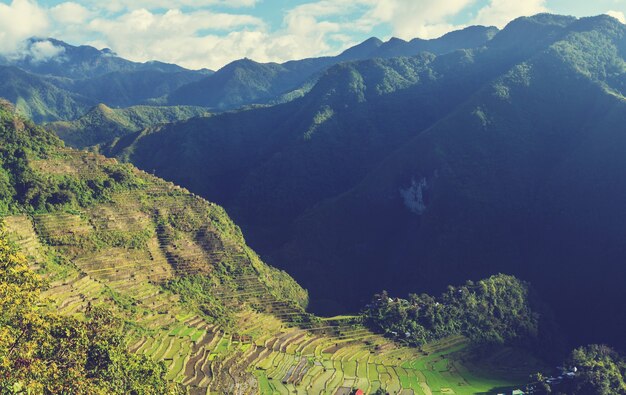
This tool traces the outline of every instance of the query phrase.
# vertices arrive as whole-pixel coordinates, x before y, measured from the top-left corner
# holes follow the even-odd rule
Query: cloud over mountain
[[[450,31],[474,24],[502,26],[515,17],[546,11],[554,11],[560,4],[555,0],[452,0],[443,2],[434,0],[296,0],[278,8],[273,1],[245,0],[114,0],[103,2],[92,0],[78,0],[63,2],[48,0],[0,0],[0,53],[6,54],[24,49],[23,41],[33,36],[58,38],[74,44],[89,44],[100,48],[109,47],[124,57],[136,61],[159,60],[193,68],[218,68],[236,59],[247,57],[262,62],[281,62],[293,59],[334,54],[373,35],[384,39],[394,36],[405,39],[438,37]],[[592,5],[580,0],[575,0],[568,6],[580,8],[580,13],[591,12],[595,14],[605,12],[623,21],[623,4],[608,0],[599,0]]]

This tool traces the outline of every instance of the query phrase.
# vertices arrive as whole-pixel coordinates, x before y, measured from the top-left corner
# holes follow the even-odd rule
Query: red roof
[[[365,395],[363,391],[364,390],[358,389],[357,389],[355,393],[355,395]]]

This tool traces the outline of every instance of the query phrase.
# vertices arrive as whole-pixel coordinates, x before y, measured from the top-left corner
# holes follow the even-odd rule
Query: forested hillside
[[[577,18],[543,14],[513,21],[481,47],[439,55],[424,53],[413,57],[367,60],[341,64],[328,69],[304,97],[286,104],[231,113],[154,128],[123,138],[104,152],[132,162],[224,205],[241,225],[253,246],[272,262],[288,270],[310,290],[313,308],[326,312],[360,308],[381,287],[404,294],[418,288],[438,293],[447,283],[481,278],[497,272],[509,272],[531,281],[549,301],[562,325],[578,340],[622,342],[625,310],[614,315],[597,306],[625,297],[620,284],[626,274],[617,263],[624,259],[622,244],[626,213],[621,202],[626,195],[621,158],[626,46],[624,25],[610,17]],[[341,286],[348,276],[360,285],[356,290]]]
[[[458,333],[414,348],[373,331],[360,314],[321,318],[305,311],[309,295],[286,273],[268,266],[247,246],[241,232],[220,207],[129,165],[98,155],[69,149],[52,133],[17,115],[9,103],[0,103],[0,215],[7,231],[0,232],[0,308],[0,387],[4,393],[149,394],[178,393],[333,393],[359,387],[369,392],[442,391],[469,394],[525,384],[530,373],[545,367],[530,348],[507,342],[490,349]]]
[[[102,143],[115,144],[116,139],[132,133],[140,131],[150,126],[178,121],[200,116],[209,116],[205,108],[189,106],[136,106],[119,109],[110,108],[104,104],[99,104],[84,115],[73,121],[59,121],[46,124],[47,129],[54,131],[67,145],[78,148],[89,147]]]

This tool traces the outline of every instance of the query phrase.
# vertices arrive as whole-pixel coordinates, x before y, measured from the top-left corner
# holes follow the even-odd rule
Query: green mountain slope
[[[309,207],[323,199],[334,196],[348,189],[407,138],[430,125],[464,100],[497,72],[505,70],[512,64],[507,60],[493,62],[488,51],[463,51],[439,57],[427,54],[409,58],[377,59],[338,65],[328,70],[308,95],[296,101],[279,106],[224,114],[207,119],[199,119],[156,128],[122,139],[109,149],[103,148],[103,153],[128,159],[140,167],[154,171],[162,177],[192,188],[196,192],[224,204],[245,228],[255,244],[265,243],[278,244],[281,239],[277,232],[289,233],[288,225]],[[454,72],[449,72],[452,65],[460,65]],[[411,105],[422,111],[407,111]]]
[[[138,106],[121,109],[112,109],[103,104],[100,104],[75,121],[60,121],[47,124],[47,128],[53,131],[70,146],[80,148],[97,145],[105,142],[109,143],[113,140],[143,129],[149,126],[177,121],[199,116],[207,116],[208,114],[204,108],[185,106],[160,107],[156,106]]]
[[[620,203],[625,193],[620,155],[623,108],[625,38],[624,25],[607,16],[579,19],[545,14],[513,21],[482,48],[435,56],[369,60],[338,65],[328,69],[306,96],[286,104],[163,126],[126,137],[105,152],[128,160],[224,205],[246,232],[251,244],[276,264],[287,269],[311,291],[313,305],[321,312],[339,304],[353,309],[364,304],[372,293],[383,287],[406,294],[417,285],[436,292],[450,282],[450,275],[458,282],[500,271],[513,272],[533,282],[554,306],[561,321],[578,341],[621,341],[624,313],[608,314],[605,302],[625,297],[618,283],[624,280],[624,271],[615,263],[623,260],[624,211]],[[356,278],[358,290],[342,287],[342,278]]]
[[[381,286],[407,291],[416,285],[442,287],[450,277],[465,278],[508,269],[534,283],[555,308],[558,319],[581,341],[598,340],[620,342],[626,311],[605,308],[606,300],[621,300],[625,295],[618,283],[624,280],[626,273],[617,263],[623,259],[622,241],[626,214],[620,202],[626,197],[621,153],[625,142],[621,126],[626,116],[626,102],[621,92],[626,68],[623,58],[625,27],[611,18],[601,17],[577,21],[563,38],[484,87],[449,115],[409,141],[382,162],[352,190],[313,209],[299,220],[297,235],[278,256],[289,261],[306,262],[308,268],[295,277],[304,279],[324,266],[345,274],[357,266],[361,270],[349,272],[365,284],[369,279],[363,274],[372,271],[382,273],[364,289]],[[337,289],[330,285],[321,292],[325,295]]]
[[[407,347],[366,329],[361,316],[319,318],[305,312],[307,293],[285,273],[264,264],[246,244],[239,228],[231,221],[222,208],[154,176],[102,156],[65,148],[55,135],[16,115],[7,104],[0,104],[0,213],[10,241],[22,250],[30,267],[46,281],[38,311],[71,318],[77,327],[109,328],[92,320],[93,312],[105,308],[112,314],[105,321],[115,333],[113,348],[95,338],[97,352],[108,350],[108,354],[91,353],[87,361],[106,362],[106,355],[126,355],[129,361],[140,361],[143,355],[165,367],[165,379],[189,393],[317,393],[332,394],[354,386],[373,392],[380,389],[392,392],[409,391],[425,393],[450,390],[460,394],[473,394],[525,383],[530,372],[543,366],[525,351],[510,345],[483,346],[456,334],[417,348]],[[123,393],[142,384],[144,393],[151,393],[152,383],[130,375],[135,362],[124,364],[121,358],[107,364],[105,393]],[[53,377],[44,388],[51,392],[80,390]],[[7,371],[15,372],[4,364],[0,365],[0,388],[7,388]],[[4,297],[4,282],[15,288],[14,281],[0,276],[0,297]],[[75,350],[75,343],[66,344],[61,355]],[[66,334],[68,338],[86,342],[84,335]],[[130,358],[123,348],[140,356]],[[37,342],[23,354],[38,348]],[[0,254],[0,265],[8,264]],[[43,393],[41,386],[31,392]],[[0,319],[7,317],[4,308]],[[23,366],[24,358],[15,362]]]
[[[207,74],[188,70],[173,72],[168,72],[149,70],[126,72],[114,72],[88,79],[75,80],[65,88],[99,102],[106,103],[111,106],[120,107],[125,107],[144,103],[165,102],[164,96],[184,85],[202,79]]]
[[[15,104],[20,113],[39,122],[49,122],[74,120],[82,116],[97,103],[106,103],[111,106],[129,106],[145,103],[157,102],[166,94],[184,84],[201,78],[202,74],[187,72],[165,73],[156,71],[118,72],[84,80],[71,80],[63,78],[44,76],[30,73],[17,68],[0,66],[0,76],[3,80],[0,84],[0,95]],[[174,113],[180,110],[181,106],[173,106],[169,112]],[[166,119],[171,121],[188,117],[171,117]]]
[[[21,114],[38,121],[45,120],[56,120],[70,118],[75,118],[81,115],[91,106],[95,104],[90,99],[57,87],[50,79],[26,72],[14,67],[0,66],[0,95],[13,103]]]
[[[253,243],[266,252],[280,244],[280,232],[291,233],[288,228],[295,218],[320,201],[347,191],[403,142],[431,125],[452,110],[496,75],[502,74],[516,63],[521,51],[533,53],[539,45],[533,40],[523,47],[514,39],[508,47],[501,41],[493,48],[457,52],[437,57],[427,54],[411,58],[377,59],[339,65],[328,70],[308,95],[298,101],[271,108],[246,111],[162,127],[123,139],[112,149],[103,152],[129,159],[142,168],[153,170],[161,176],[186,186],[225,205],[246,229]],[[560,24],[572,19],[560,18],[552,25],[539,19],[520,23],[533,31],[563,29]]]

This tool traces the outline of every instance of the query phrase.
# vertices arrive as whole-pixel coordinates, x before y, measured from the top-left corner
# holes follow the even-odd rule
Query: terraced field
[[[465,339],[454,338],[420,349],[403,347],[366,329],[357,317],[318,318],[307,313],[299,306],[305,294],[282,273],[268,267],[247,247],[239,230],[219,207],[138,170],[133,170],[143,182],[134,190],[112,194],[106,201],[79,211],[10,216],[5,219],[13,239],[29,257],[31,265],[50,283],[45,295],[50,301],[50,306],[66,314],[81,316],[90,305],[105,303],[126,319],[126,344],[130,350],[163,362],[168,367],[168,378],[181,384],[192,394],[228,393],[299,394],[325,394],[348,393],[355,387],[371,394],[380,388],[392,394],[465,394],[482,393],[523,382],[532,368],[527,359],[514,350],[501,349],[490,360],[476,361],[469,359]],[[209,311],[187,302],[167,286],[174,278],[201,275],[211,280],[210,296],[231,315],[226,325]],[[109,159],[68,150],[51,162],[37,162],[37,170],[51,174],[88,172]]]

